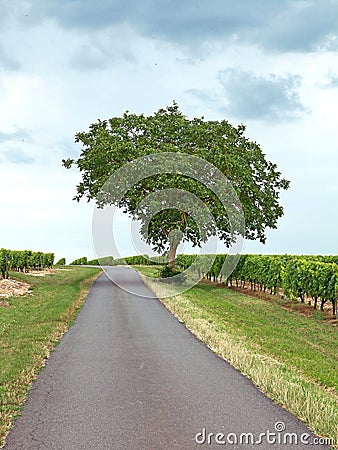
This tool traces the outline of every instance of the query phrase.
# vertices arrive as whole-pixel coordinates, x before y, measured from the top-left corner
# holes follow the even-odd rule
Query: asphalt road
[[[285,433],[296,433],[299,442],[303,433],[311,433],[302,423],[267,398],[248,380],[226,362],[214,354],[173,317],[157,299],[147,298],[149,291],[136,272],[128,268],[116,267],[110,269],[112,278],[121,286],[133,284],[141,296],[131,295],[111,282],[105,274],[101,275],[93,285],[86,302],[74,325],[64,336],[33,385],[21,416],[7,439],[6,450],[75,449],[90,449],[147,450],[243,448],[273,449],[277,448],[290,449],[329,448],[321,445],[315,447],[300,443],[284,444]],[[240,440],[251,442],[250,434],[240,437],[240,433],[252,433],[255,440],[261,440],[261,444],[240,445]],[[285,428],[285,432],[277,433],[274,426]],[[311,435],[307,440],[310,444],[315,436]]]

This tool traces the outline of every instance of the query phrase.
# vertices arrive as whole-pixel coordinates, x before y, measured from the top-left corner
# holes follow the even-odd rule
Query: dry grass
[[[203,306],[197,306],[191,300],[192,291],[187,295],[183,294],[173,297],[166,297],[166,292],[148,278],[146,281],[148,285],[161,300],[164,305],[197,337],[202,341],[214,352],[228,361],[246,376],[269,397],[305,422],[313,432],[320,436],[333,439],[338,445],[338,400],[337,391],[324,385],[286,362],[280,361],[279,358],[261,350],[254,340],[246,339],[233,332],[233,328],[224,325],[225,321],[207,311]]]
[[[26,294],[30,291],[31,287],[32,286],[28,283],[10,278],[8,279],[0,279],[0,297],[3,298],[8,298],[14,296],[22,295]],[[4,302],[4,306],[8,306],[8,302]],[[1,307],[1,303],[0,301],[0,305]]]

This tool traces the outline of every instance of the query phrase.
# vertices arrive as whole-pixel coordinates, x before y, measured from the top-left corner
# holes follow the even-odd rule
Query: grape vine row
[[[54,261],[54,253],[48,253],[36,252],[29,250],[19,251],[0,248],[0,271],[2,278],[8,278],[8,273],[10,270],[20,272],[29,272],[29,270],[40,270],[44,268],[52,268]]]
[[[302,303],[306,300],[313,301],[314,309],[317,309],[318,301],[323,312],[325,302],[332,302],[333,315],[337,317],[338,309],[337,303],[338,295],[338,256],[286,255],[241,255],[238,263],[231,275],[227,278],[222,272],[222,268],[227,255],[217,255],[212,266],[208,272],[199,274],[211,281],[232,285],[233,283],[238,287],[244,287],[247,282],[253,291],[260,290],[275,295],[281,292],[288,298],[299,298]],[[184,271],[196,260],[196,255],[177,255],[176,266]],[[199,269],[203,271],[203,258]],[[227,256],[231,258],[236,256]]]

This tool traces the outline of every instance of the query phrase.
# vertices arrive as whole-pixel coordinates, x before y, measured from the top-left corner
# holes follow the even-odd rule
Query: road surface
[[[141,296],[132,295],[119,287],[103,273],[94,283],[84,306],[72,328],[64,335],[31,390],[21,415],[7,439],[6,450],[74,449],[161,450],[217,449],[222,448],[293,449],[330,448],[322,445],[317,446],[302,444],[300,440],[313,442],[314,436],[305,437],[309,430],[298,420],[268,399],[248,380],[194,337],[157,299],[146,298],[150,292],[137,273],[127,267],[110,268],[112,278],[120,285],[133,287]],[[296,433],[298,442],[284,445],[285,433]]]

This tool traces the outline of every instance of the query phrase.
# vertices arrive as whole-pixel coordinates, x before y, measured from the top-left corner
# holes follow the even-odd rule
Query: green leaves
[[[8,270],[22,271],[32,269],[51,268],[54,262],[54,254],[50,253],[34,252],[29,250],[19,251],[8,250],[2,248],[0,251],[0,272],[4,278],[5,277],[6,267],[6,262],[8,265]]]
[[[117,202],[102,192],[102,187],[109,177],[127,163],[140,157],[157,153],[171,152],[179,154],[185,153],[202,158],[216,167],[229,179],[237,194],[243,207],[246,224],[245,237],[252,240],[257,239],[264,243],[266,239],[266,228],[276,228],[278,219],[283,215],[283,209],[279,202],[279,192],[289,187],[289,182],[282,177],[275,164],[268,161],[257,143],[250,141],[244,136],[245,126],[241,124],[237,128],[225,121],[206,121],[202,118],[189,119],[181,113],[177,104],[173,102],[170,106],[159,110],[150,116],[132,114],[127,111],[122,117],[116,117],[106,120],[100,120],[90,125],[88,131],[76,133],[75,141],[82,144],[82,152],[78,160],[68,159],[62,161],[65,168],[77,166],[82,175],[82,180],[77,187],[76,201],[85,196],[88,201],[95,199],[100,207],[106,204],[115,204],[145,223],[148,219],[137,210],[138,203],[150,193],[157,192],[167,188],[186,190],[194,194],[209,208],[214,220],[214,227],[207,223],[201,228],[190,216],[186,219],[187,212],[171,207],[167,209],[167,214],[156,214],[151,221],[151,228],[147,238],[154,248],[161,251],[169,245],[169,232],[175,229],[181,229],[184,239],[196,245],[200,245],[205,237],[218,236],[229,246],[231,242],[229,224],[226,211],[215,194],[204,185],[178,171],[176,174],[166,172],[163,166],[163,173],[143,179],[136,184]],[[207,166],[204,175],[205,180],[212,180],[214,175]]]
[[[88,261],[87,262],[87,257],[83,257],[76,259],[69,264],[71,265],[87,265]]]
[[[241,255],[238,262],[228,281],[234,280],[251,283],[254,289],[264,290],[269,289],[271,294],[276,294],[281,288],[286,296],[291,297],[299,298],[304,302],[306,297],[314,300],[314,308],[316,309],[318,299],[320,299],[322,310],[325,303],[328,301],[332,303],[333,316],[337,316],[338,282],[338,256],[305,255],[301,256],[291,255]],[[217,255],[213,264],[209,271],[203,274],[209,278],[214,280],[225,281],[221,270],[227,258],[236,257],[228,255]],[[176,266],[184,270],[191,266],[196,259],[196,255],[178,255],[176,262]]]
[[[55,265],[60,266],[58,265],[62,266],[60,265],[66,265],[66,258],[62,258],[56,262]]]
[[[338,268],[337,264],[329,262],[323,262],[319,260],[314,260],[301,258],[290,261],[286,266],[284,271],[283,282],[284,290],[288,295],[292,295],[296,297],[300,297],[304,302],[304,294],[308,297],[315,299],[315,309],[317,304],[317,299],[321,298],[321,311],[326,301],[331,301],[333,308],[333,314],[337,315],[338,281]],[[330,256],[326,258],[329,260]],[[318,259],[322,259],[320,256]]]

